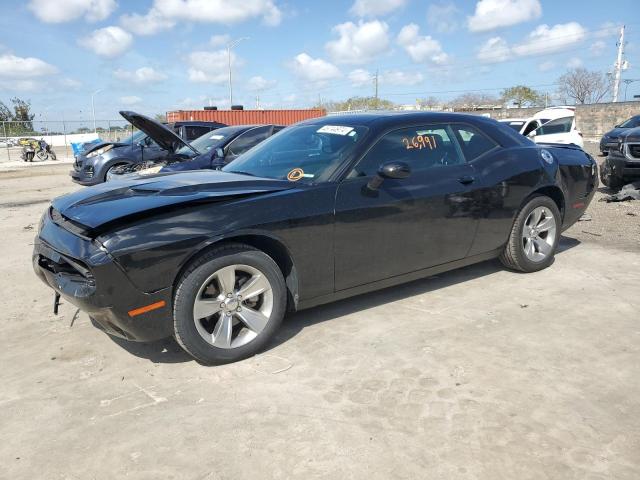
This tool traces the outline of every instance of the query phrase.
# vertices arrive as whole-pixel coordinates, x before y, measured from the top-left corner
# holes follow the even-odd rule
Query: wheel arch
[[[552,199],[556,204],[563,220],[565,215],[566,210],[566,206],[565,197],[563,192],[558,186],[554,185],[548,185],[540,187],[532,192],[522,203],[521,209],[534,195],[543,195],[548,197]]]
[[[243,233],[227,237],[220,238],[203,246],[188,257],[179,270],[173,282],[173,292],[177,288],[177,284],[183,273],[189,266],[194,261],[201,256],[221,246],[228,244],[242,244],[250,246],[261,251],[273,259],[280,270],[284,278],[287,291],[287,311],[293,311],[297,310],[298,300],[298,275],[293,258],[289,250],[282,241],[266,233],[261,232],[257,233]]]

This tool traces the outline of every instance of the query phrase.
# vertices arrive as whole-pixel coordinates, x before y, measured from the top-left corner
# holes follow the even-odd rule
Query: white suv
[[[584,142],[582,134],[576,127],[575,120],[575,107],[551,107],[535,114],[533,118],[542,119],[543,125],[527,135],[537,143],[574,144],[584,149]]]

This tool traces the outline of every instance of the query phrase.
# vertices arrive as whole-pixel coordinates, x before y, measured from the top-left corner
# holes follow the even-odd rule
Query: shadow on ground
[[[400,285],[353,297],[288,315],[267,349],[270,350],[290,340],[307,327],[320,323],[330,321],[355,312],[372,308],[457,284],[496,273],[504,268],[498,260],[491,260]],[[177,363],[195,361],[183,351],[173,337],[155,342],[143,343],[127,341],[116,337],[110,337],[114,342],[135,356],[148,359],[155,363]],[[570,237],[562,236],[559,243],[557,253],[560,254],[580,244],[579,240]]]

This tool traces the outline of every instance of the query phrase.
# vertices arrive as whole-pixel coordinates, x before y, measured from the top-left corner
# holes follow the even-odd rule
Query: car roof
[[[525,122],[531,119],[529,118],[505,118],[501,119],[497,119],[497,121],[502,122]]]
[[[436,112],[402,111],[378,111],[372,112],[349,114],[330,115],[307,120],[299,123],[299,125],[338,125],[361,126],[380,128],[392,127],[398,125],[425,122],[430,123],[449,122],[464,122],[473,124],[482,123],[496,123],[495,120],[479,115],[464,114],[460,113]]]
[[[178,121],[176,122],[172,122],[167,124],[173,127],[188,126],[206,126],[204,127],[213,126],[228,126],[220,122],[212,121]]]

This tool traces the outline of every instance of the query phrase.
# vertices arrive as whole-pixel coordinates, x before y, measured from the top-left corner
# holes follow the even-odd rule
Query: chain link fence
[[[77,120],[55,120],[48,121],[16,122],[12,121],[0,122],[0,164],[7,162],[18,162],[23,161],[21,157],[23,146],[31,140],[43,140],[47,142],[55,153],[58,160],[74,160],[73,144],[81,144],[97,140],[108,141],[125,141],[134,131],[132,125],[123,120],[106,120],[96,121],[95,128],[93,122]]]

